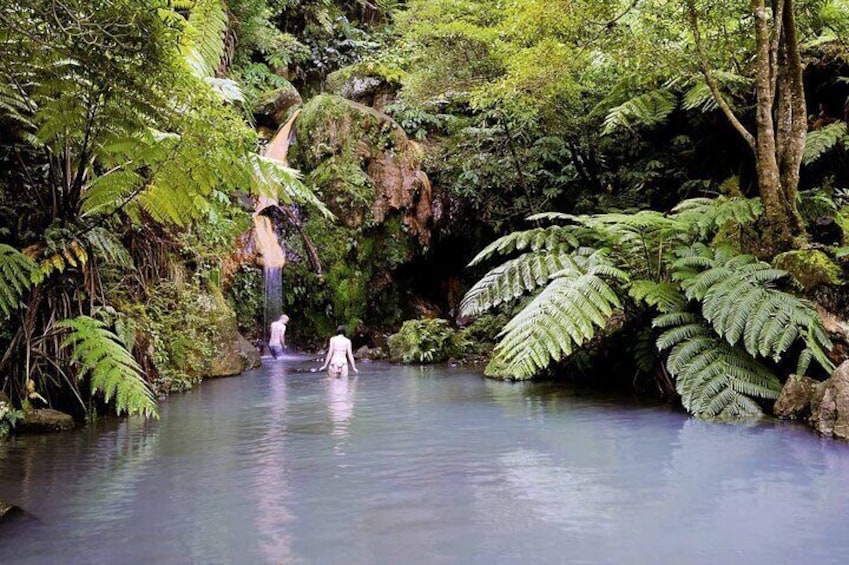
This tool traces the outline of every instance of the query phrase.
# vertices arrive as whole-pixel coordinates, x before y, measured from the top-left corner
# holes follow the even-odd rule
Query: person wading
[[[346,329],[344,325],[340,325],[336,330],[337,334],[329,339],[328,350],[324,363],[319,371],[328,368],[328,375],[336,377],[348,377],[348,366],[349,361],[354,372],[358,373],[353,356],[351,340],[344,336]]]

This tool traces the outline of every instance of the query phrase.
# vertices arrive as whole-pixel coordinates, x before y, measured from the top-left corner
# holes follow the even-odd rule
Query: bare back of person
[[[354,361],[351,340],[344,336],[344,327],[340,326],[337,330],[337,335],[330,338],[328,345],[328,350],[322,370],[326,367],[328,368],[328,375],[334,377],[347,377],[349,371],[348,365],[349,361],[355,373],[358,372]]]

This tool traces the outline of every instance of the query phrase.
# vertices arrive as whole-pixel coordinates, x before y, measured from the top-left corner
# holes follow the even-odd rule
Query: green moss
[[[800,282],[806,291],[822,285],[833,285],[842,284],[841,270],[824,252],[817,250],[798,250],[783,253],[776,256],[772,262],[774,267],[788,271]]]

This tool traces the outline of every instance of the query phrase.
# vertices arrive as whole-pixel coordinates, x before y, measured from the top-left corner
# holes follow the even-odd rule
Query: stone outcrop
[[[785,385],[774,407],[774,414],[780,418],[806,420],[820,435],[849,440],[849,361],[844,361],[834,372],[830,378],[823,382],[818,382],[806,377],[791,376]]]
[[[387,76],[381,69],[369,64],[359,64],[343,68],[328,75],[325,84],[326,91],[352,101],[372,107],[379,111],[383,111],[387,105],[395,100],[400,86],[399,82]]]
[[[41,409],[33,409],[25,412],[24,419],[17,424],[16,429],[16,433],[39,433],[61,431],[72,429],[75,425],[74,419],[71,415],[55,410],[47,408]]]
[[[830,378],[818,386],[811,400],[811,411],[810,422],[817,432],[823,435],[849,440],[849,361],[844,361],[835,371]]]
[[[242,336],[237,330],[235,317],[220,321],[218,325],[220,337],[216,346],[217,356],[211,361],[209,372],[206,376],[210,378],[233,376],[240,374],[246,370],[257,367],[261,365],[260,354],[257,348]]]
[[[338,96],[321,94],[305,106],[296,124],[296,141],[292,149],[297,164],[321,191],[327,204],[336,215],[350,227],[359,227],[366,223],[379,224],[392,212],[401,213],[406,230],[426,246],[429,241],[432,216],[432,194],[430,182],[421,168],[423,154],[419,145],[410,140],[400,126],[388,116],[374,109]]]
[[[808,377],[799,377],[792,374],[785,384],[778,399],[775,404],[773,410],[774,415],[783,419],[795,419],[804,420],[810,417],[811,413],[811,403],[820,383]]]

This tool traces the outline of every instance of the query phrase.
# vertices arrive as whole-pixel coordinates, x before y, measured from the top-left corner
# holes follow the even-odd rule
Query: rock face
[[[372,107],[382,112],[386,106],[395,100],[400,84],[369,64],[359,64],[336,71],[327,76],[325,87],[328,92],[341,96],[352,101]]]
[[[365,224],[381,224],[390,212],[401,213],[405,229],[425,246],[429,241],[432,216],[432,190],[427,177],[421,169],[422,151],[390,117],[374,109],[341,97],[332,95],[320,95],[309,102],[302,112],[296,124],[296,140],[293,149],[298,164],[321,191],[326,203],[337,216],[350,227],[359,227]]]
[[[257,367],[261,365],[260,354],[258,350],[237,331],[235,316],[219,322],[220,338],[217,344],[217,356],[211,361],[208,378],[234,376],[240,374],[246,370]]]
[[[811,403],[820,383],[808,377],[799,377],[792,375],[785,384],[778,399],[775,404],[773,410],[775,416],[784,419],[807,419],[811,414]]]
[[[829,379],[818,385],[811,402],[811,414],[810,421],[812,426],[821,434],[827,436],[832,436],[849,441],[849,361],[844,361],[835,371]]]
[[[793,375],[786,383],[774,407],[774,414],[779,418],[805,420],[821,435],[849,440],[849,361],[844,361],[834,372],[830,378],[821,383],[806,377],[800,378]]]

